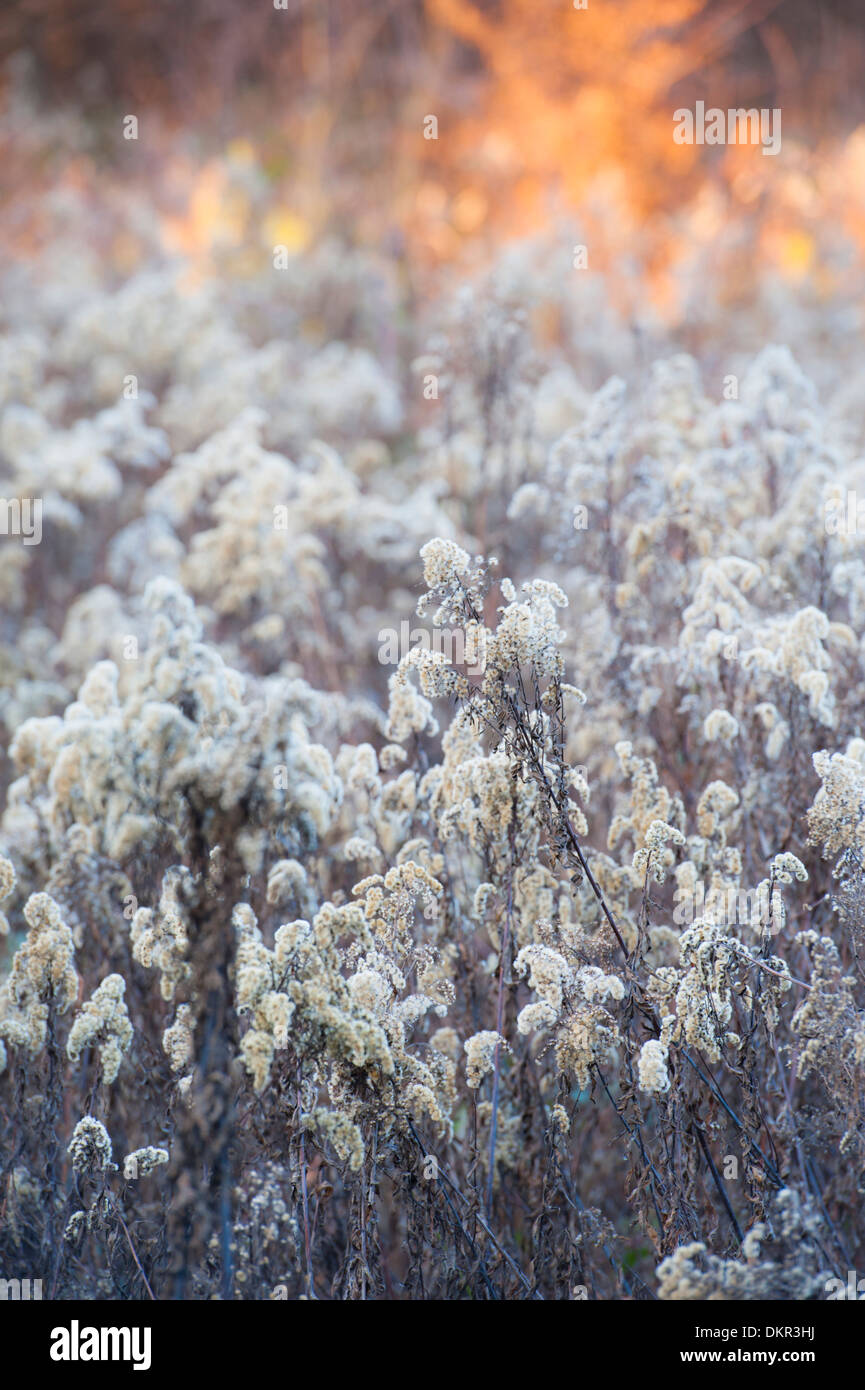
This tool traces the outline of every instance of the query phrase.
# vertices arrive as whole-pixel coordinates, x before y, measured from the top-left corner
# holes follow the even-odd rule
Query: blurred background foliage
[[[104,261],[123,275],[156,254],[187,257],[198,271],[254,275],[275,243],[297,252],[324,235],[383,252],[416,274],[486,258],[508,236],[531,235],[574,216],[597,269],[635,269],[638,288],[671,320],[681,310],[680,272],[696,249],[719,243],[716,273],[728,285],[731,302],[749,295],[754,269],[767,264],[794,281],[809,276],[820,294],[837,293],[850,260],[865,247],[865,91],[862,83],[865,11],[855,0],[612,0],[576,10],[569,0],[289,0],[281,10],[269,0],[111,0],[22,0],[0,12],[0,238],[6,251],[27,256],[57,239],[74,200],[93,218],[87,235]],[[672,142],[672,111],[701,99],[709,105],[782,108],[784,159],[763,157],[759,147],[679,147]],[[123,116],[138,117],[139,139],[123,140]],[[438,139],[424,139],[426,116],[437,116]]]

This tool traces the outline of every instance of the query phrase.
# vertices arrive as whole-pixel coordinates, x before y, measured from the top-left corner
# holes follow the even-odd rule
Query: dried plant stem
[[[124,1233],[135,1264],[138,1269],[150,1299],[155,1301],[155,1297],[149,1282],[140,1261],[127,1226],[115,1201],[109,1194],[110,1205]]]
[[[499,1078],[501,1043],[496,1043],[493,1071],[493,1088],[491,1109],[486,1208],[487,1220],[491,1219],[493,1196],[499,1096]],[[501,943],[499,969],[496,1020],[496,1031],[501,1037],[503,1028],[504,998],[504,976],[506,963],[509,957],[511,937],[511,921],[513,906],[513,866],[508,878],[505,926]],[[515,853],[513,841],[513,823],[511,833],[511,850]]]
[[[298,1062],[297,1071],[297,1098],[299,1133],[299,1159],[302,1199],[305,1261],[307,1296],[311,1299],[315,1297],[313,1282],[307,1175],[305,1134],[302,1123],[302,1081],[301,1066]]]

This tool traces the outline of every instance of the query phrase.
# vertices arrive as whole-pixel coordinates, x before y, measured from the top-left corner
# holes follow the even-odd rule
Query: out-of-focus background
[[[327,235],[387,254],[419,288],[431,269],[481,263],[508,238],[536,234],[574,214],[594,270],[616,270],[613,294],[623,306],[648,305],[668,323],[686,323],[703,290],[707,264],[729,307],[748,300],[756,277],[776,275],[825,299],[842,293],[865,250],[865,12],[858,0],[617,0],[577,9],[565,0],[337,0],[245,0],[18,0],[0,13],[0,242],[4,257],[59,256],[73,241],[120,278],[157,257],[186,259],[193,274],[258,274],[278,243],[294,255]],[[765,157],[755,146],[681,147],[672,141],[672,111],[700,100],[719,106],[782,108],[784,158]],[[138,139],[123,138],[128,115],[138,121]]]

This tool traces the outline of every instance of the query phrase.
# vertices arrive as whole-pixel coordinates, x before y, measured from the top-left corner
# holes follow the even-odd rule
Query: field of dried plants
[[[41,1280],[44,1298],[138,1300],[820,1300],[860,1296],[848,1273],[865,1267],[865,572],[860,274],[851,269],[840,294],[810,297],[768,271],[736,309],[704,277],[713,247],[681,271],[687,327],[624,311],[609,277],[574,268],[575,224],[502,247],[485,268],[440,276],[435,295],[419,296],[393,259],[327,236],[256,272],[203,276],[156,256],[122,274],[102,268],[68,189],[61,206],[69,230],[34,263],[6,267],[0,318],[0,481],[7,529],[0,545],[0,1275]]]

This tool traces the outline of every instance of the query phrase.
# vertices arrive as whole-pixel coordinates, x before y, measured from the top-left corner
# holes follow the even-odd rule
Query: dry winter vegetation
[[[28,326],[6,323],[0,432],[9,495],[44,497],[42,544],[3,538],[3,719],[8,736],[1,860],[6,953],[0,1021],[3,1267],[28,1269],[57,1297],[620,1298],[817,1298],[861,1256],[865,1132],[863,974],[865,767],[862,709],[865,568],[858,539],[825,522],[832,497],[865,484],[844,413],[829,413],[787,348],[767,347],[743,369],[738,400],[718,400],[692,358],[674,354],[590,391],[572,366],[593,352],[572,276],[525,250],[455,298],[413,364],[414,380],[438,374],[440,399],[417,407],[375,354],[363,311],[379,268],[333,248],[235,300],[228,289],[179,294],[171,279],[145,276],[71,304],[28,292]],[[281,315],[322,314],[321,343],[268,337],[277,293]],[[533,324],[554,300],[564,318],[556,347],[541,347]],[[383,629],[403,625],[399,664],[382,664]],[[118,403],[117,383],[134,364],[142,389]]]
[[[0,467],[5,498],[43,499],[41,543],[0,536],[0,900],[0,1273],[42,1280],[44,1297],[99,1299],[825,1299],[865,1262],[865,551],[848,523],[848,492],[865,499],[860,368],[837,365],[861,324],[845,306],[794,296],[769,275],[735,320],[704,286],[689,342],[620,313],[602,278],[572,266],[577,231],[566,225],[418,306],[388,261],[328,239],[254,275],[200,279],[164,266],[102,277],[77,243],[5,278],[0,343]]]

